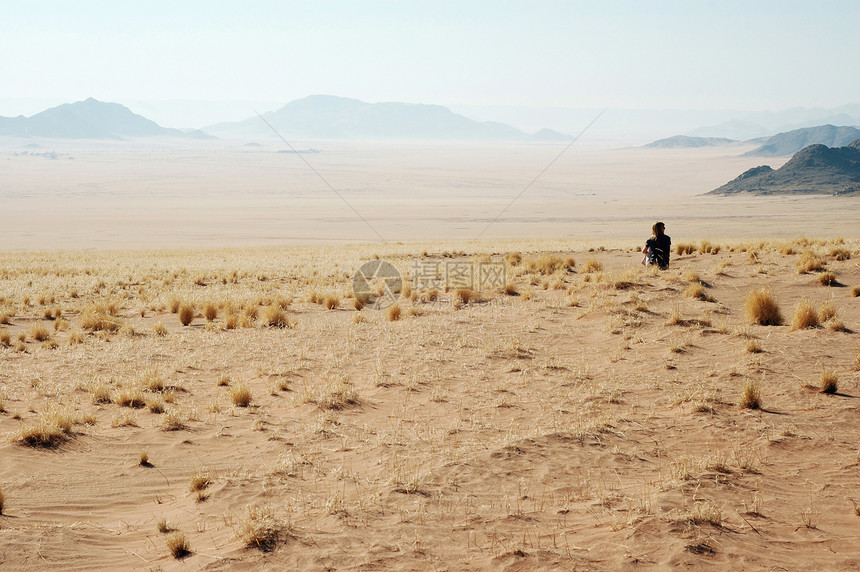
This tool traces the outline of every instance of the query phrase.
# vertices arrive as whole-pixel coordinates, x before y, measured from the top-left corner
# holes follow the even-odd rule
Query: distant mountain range
[[[747,113],[740,117],[735,117],[714,125],[694,129],[685,133],[690,136],[705,137],[723,137],[745,141],[810,127],[828,124],[839,125],[860,125],[860,104],[849,104],[833,108],[793,108],[774,112],[770,111]]]
[[[475,121],[455,113],[443,106],[392,102],[386,103],[369,103],[354,99],[325,95],[314,95],[290,102],[278,110],[262,114],[263,118],[287,140],[332,139],[384,139],[542,141],[569,141],[571,137],[549,129],[543,129],[531,135],[504,123]],[[276,137],[271,128],[257,116],[239,122],[221,123],[202,128],[204,132],[222,138],[247,139]]]
[[[165,128],[150,120],[134,113],[121,104],[105,102],[90,98],[84,101],[59,105],[28,117],[0,117],[0,136],[84,139],[116,139],[130,137],[146,137],[161,136],[203,138],[212,138],[198,130],[183,131],[176,129]]]
[[[860,196],[860,138],[846,146],[834,147],[818,144],[808,146],[797,152],[790,160],[777,170],[765,165],[750,169],[728,183],[706,194],[715,195],[731,195],[740,194],[763,195],[789,195],[812,194]]]
[[[847,145],[860,137],[860,129],[849,126],[838,127],[830,124],[808,128],[804,128],[778,134],[771,137],[761,146],[744,154],[748,156],[766,156],[770,157],[791,155],[810,145],[819,144],[829,147],[839,147]]]
[[[694,137],[680,135],[657,140],[643,146],[647,148],[692,148],[727,145],[737,143],[738,141],[726,138],[704,137]]]
[[[846,145],[860,137],[860,129],[849,126],[820,125],[815,127],[803,128],[767,137],[748,140],[743,143],[760,143],[759,147],[743,154],[746,156],[760,156],[771,157],[791,155],[810,145],[821,144],[830,147],[838,147]],[[647,148],[692,148],[712,146],[723,146],[743,142],[727,138],[705,137],[695,137],[680,135],[658,140],[643,146]]]

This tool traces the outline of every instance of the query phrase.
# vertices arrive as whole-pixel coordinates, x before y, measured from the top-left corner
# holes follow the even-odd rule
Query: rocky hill
[[[860,129],[849,126],[836,126],[828,124],[813,127],[798,129],[774,135],[759,147],[746,153],[747,156],[784,156],[791,155],[810,145],[819,144],[831,147],[840,147],[846,145],[860,137]]]
[[[707,194],[722,195],[748,194],[753,195],[793,195],[808,194],[831,195],[851,195],[860,196],[860,138],[846,146],[833,148],[820,144],[810,145],[797,152],[792,158],[780,168],[775,170],[767,166],[756,167],[743,173],[735,179]]]
[[[200,138],[209,138],[206,134],[195,130],[188,132],[162,127],[153,121],[134,113],[123,105],[116,103],[104,102],[91,98],[84,101],[65,104],[45,110],[29,117],[0,117],[0,136],[57,138],[70,139],[108,139],[115,138],[165,136]]]

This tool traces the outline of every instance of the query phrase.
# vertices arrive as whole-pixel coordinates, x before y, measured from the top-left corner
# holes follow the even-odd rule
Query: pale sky
[[[30,114],[43,108],[14,110],[11,101],[76,101],[90,97],[113,102],[159,100],[266,101],[283,103],[312,94],[329,94],[365,100],[470,105],[556,106],[582,108],[734,109],[755,110],[836,106],[860,101],[860,33],[860,2],[850,1],[574,1],[259,1],[251,2],[185,1],[124,2],[3,0],[0,39],[0,115]]]

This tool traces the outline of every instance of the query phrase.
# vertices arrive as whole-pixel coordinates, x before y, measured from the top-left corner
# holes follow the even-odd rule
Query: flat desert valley
[[[42,142],[39,148],[4,139],[0,157],[0,569],[280,570],[756,570],[855,570],[860,568],[860,235],[860,200],[825,197],[702,197],[752,166],[785,162],[741,156],[750,146],[663,150],[575,144],[537,179],[565,145],[296,143],[321,178],[297,155],[268,142],[256,148],[205,141],[194,145]],[[657,219],[665,221],[676,248],[666,271],[642,267],[640,249]],[[358,269],[381,267],[397,272],[356,282]]]

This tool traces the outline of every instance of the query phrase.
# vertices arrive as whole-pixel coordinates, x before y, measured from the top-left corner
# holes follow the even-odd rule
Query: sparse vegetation
[[[190,545],[183,532],[174,532],[167,535],[165,539],[166,544],[172,556],[176,559],[182,559],[191,554]]]
[[[795,306],[791,324],[791,330],[815,328],[820,325],[818,312],[810,299],[801,299]]]
[[[836,393],[838,389],[838,376],[833,370],[824,369],[821,374],[820,379],[820,389],[821,393],[830,394]]]
[[[749,293],[745,302],[745,313],[747,318],[751,323],[769,326],[777,326],[783,324],[783,318],[778,304],[771,290],[767,289],[758,289]]]
[[[235,406],[242,407],[247,407],[253,402],[252,394],[246,385],[241,384],[230,389],[230,397],[231,401]]]
[[[761,409],[761,401],[760,386],[759,382],[752,380],[747,380],[743,386],[739,406],[744,409],[752,409],[756,410]]]
[[[268,506],[250,505],[248,509],[248,513],[246,519],[240,519],[240,524],[236,534],[248,547],[257,548],[265,552],[272,551],[283,538],[288,529],[287,524],[275,517],[273,510]]]
[[[400,319],[402,311],[400,305],[396,303],[387,308],[386,315],[389,321],[396,321]]]
[[[183,326],[189,326],[192,322],[194,318],[194,307],[186,305],[179,306],[178,315],[180,322]]]

